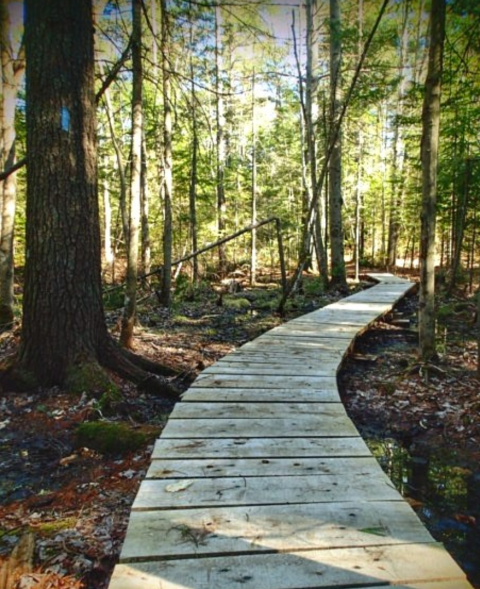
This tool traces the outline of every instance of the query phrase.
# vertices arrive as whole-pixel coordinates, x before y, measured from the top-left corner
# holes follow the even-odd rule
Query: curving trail
[[[113,575],[108,589],[370,589],[387,586],[399,589],[471,589],[461,570],[441,545],[436,543],[378,465],[345,411],[337,390],[336,375],[343,358],[358,335],[380,316],[388,312],[415,285],[389,274],[375,274],[378,285],[268,331],[203,371],[176,406],[154,450],[151,466],[136,498],[120,560]]]

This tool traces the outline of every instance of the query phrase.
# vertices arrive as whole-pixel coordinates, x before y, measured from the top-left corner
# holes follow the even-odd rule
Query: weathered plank
[[[308,322],[293,321],[274,328],[263,334],[263,336],[274,335],[281,333],[301,333],[307,335],[313,335],[316,337],[330,337],[334,338],[343,337],[354,337],[359,330],[364,328],[364,326],[354,325],[346,325],[323,322],[317,322],[313,325]]]
[[[358,432],[353,423],[341,413],[343,406],[339,404],[338,410],[331,409],[315,416],[303,416],[266,419],[235,419],[231,418],[209,419],[170,419],[164,429],[162,436],[166,438],[204,438],[212,437],[227,438],[234,437],[249,438],[322,436],[335,437],[358,436]]]
[[[341,315],[329,309],[329,307],[322,308],[323,309],[306,314],[291,320],[289,323],[294,325],[303,324],[315,325],[316,323],[325,324],[331,324],[345,326],[358,326],[362,327],[378,319],[378,314],[376,311],[366,312],[353,312],[343,311]]]
[[[408,586],[395,584],[395,585],[388,584],[388,589],[472,589],[472,586],[464,579],[454,579],[456,580],[442,581],[434,581],[414,582],[408,583]],[[362,586],[362,589],[378,589],[380,585],[370,586],[366,587]]]
[[[231,388],[238,387],[240,388],[273,389],[277,388],[282,389],[289,388],[293,391],[297,389],[306,389],[321,390],[329,383],[336,382],[336,378],[332,376],[316,377],[265,375],[230,375],[226,374],[218,375],[201,373],[191,387],[224,387]]]
[[[121,565],[115,569],[110,589],[160,589],[210,589],[214,588],[231,589],[315,589],[341,587],[358,587],[393,583],[409,586],[411,582],[418,583],[422,581],[443,580],[453,583],[465,579],[459,568],[441,545],[416,543],[399,545],[358,548],[346,548],[288,553],[246,555],[184,559],[169,561],[154,561]]]
[[[258,403],[218,402],[214,404],[198,402],[199,403],[178,403],[170,415],[170,419],[200,419],[208,417],[210,419],[281,419],[287,416],[290,418],[300,416],[316,416],[320,419],[328,419],[340,416],[345,419],[346,415],[343,404],[339,402],[335,403],[279,403],[271,404],[266,402]]]
[[[291,437],[273,438],[202,438],[169,439],[161,437],[155,443],[152,455],[153,459],[168,457],[174,459],[183,458],[187,459],[196,458],[243,458],[334,457],[346,457],[371,456],[370,451],[361,437],[332,438],[312,437],[295,438]]]
[[[387,302],[366,302],[351,300],[347,298],[329,305],[330,310],[351,312],[352,311],[361,312],[370,310],[375,312],[379,315],[383,315],[392,309],[393,305]]]
[[[292,352],[317,352],[323,354],[323,351],[340,354],[345,352],[350,346],[347,340],[338,338],[325,338],[315,339],[299,338],[283,336],[281,337],[274,337],[270,336],[267,338],[265,334],[243,345],[240,349],[242,351],[266,350],[270,351],[279,350],[288,350]]]
[[[243,403],[246,402],[264,402],[275,403],[292,402],[292,401],[304,403],[338,402],[340,398],[337,388],[333,385],[330,387],[326,386],[321,389],[279,389],[239,388],[191,387],[187,392],[182,395],[182,403],[196,402],[201,401],[213,403],[226,401]]]
[[[256,364],[272,363],[293,364],[297,365],[303,361],[307,366],[311,363],[318,364],[320,361],[337,362],[341,361],[343,354],[341,350],[336,350],[308,351],[296,349],[292,350],[277,346],[272,349],[268,348],[259,348],[255,350],[243,348],[229,354],[225,358],[219,361],[238,362],[249,362]]]
[[[284,504],[307,503],[324,503],[350,501],[393,501],[400,500],[401,496],[386,476],[381,473],[373,479],[362,475],[357,476],[343,475],[323,475],[301,476],[200,478],[186,478],[179,480],[156,480],[148,479],[143,481],[132,507],[133,510],[170,509],[201,507],[222,507],[240,505]]]
[[[249,553],[253,554],[268,551],[293,551],[360,546],[388,545],[406,543],[428,543],[434,540],[407,504],[402,501],[390,502],[360,503],[355,502],[288,505],[273,505],[220,508],[186,509],[156,512],[134,512],[128,527],[126,540],[121,555],[121,561],[141,559],[223,555]]]
[[[251,363],[246,358],[244,362],[230,362],[227,360],[219,361],[202,371],[202,375],[219,374],[230,374],[272,376],[296,376],[300,373],[305,377],[323,377],[327,376],[334,377],[338,371],[339,362],[334,360],[330,362],[325,361],[319,362],[317,367],[312,366],[312,364],[299,362],[295,364],[292,362],[288,363],[275,363],[263,364]]]
[[[284,458],[222,458],[172,459],[168,457],[161,459],[153,459],[145,478],[169,479],[186,477],[191,478],[208,477],[265,476],[292,476],[315,475],[339,475],[347,473],[355,473],[355,476],[371,476],[376,475],[382,470],[377,461],[372,457],[340,458],[306,458],[302,457]]]

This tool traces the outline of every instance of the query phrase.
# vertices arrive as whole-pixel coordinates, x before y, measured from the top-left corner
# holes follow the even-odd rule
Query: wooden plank
[[[272,329],[262,335],[276,334],[281,333],[301,333],[307,335],[313,334],[317,337],[330,337],[334,338],[343,337],[354,337],[357,332],[365,327],[365,326],[328,323],[319,321],[312,325],[311,323],[304,321],[292,321]]]
[[[333,384],[330,388],[327,384],[323,389],[279,389],[237,388],[221,388],[196,386],[189,389],[182,396],[182,403],[207,401],[213,403],[226,401],[237,402],[265,402],[274,403],[293,402],[291,401],[306,403],[331,402],[338,402],[340,398],[337,388]]]
[[[413,582],[406,585],[399,585],[397,584],[393,585],[389,584],[388,589],[473,589],[471,584],[464,579],[454,579],[456,580],[442,581],[437,581]],[[379,584],[374,586],[364,587],[362,585],[362,589],[379,589]]]
[[[316,323],[325,324],[332,324],[346,326],[360,326],[362,327],[374,321],[378,318],[378,313],[375,311],[358,313],[360,312],[344,312],[339,316],[338,312],[331,311],[327,308],[307,314],[294,319],[289,322],[291,324],[306,324],[315,325]]]
[[[393,305],[383,302],[370,302],[352,301],[347,298],[332,304],[328,306],[330,310],[341,311],[346,310],[344,311],[350,312],[355,311],[359,312],[368,311],[374,311],[378,313],[378,315],[382,315],[387,312],[391,309]]]
[[[190,387],[208,387],[247,388],[284,389],[290,387],[292,391],[298,389],[321,390],[328,384],[336,382],[336,378],[332,376],[316,377],[265,375],[219,375],[209,374],[205,375],[201,373]]]
[[[361,587],[392,583],[409,587],[411,582],[417,583],[432,580],[453,582],[464,580],[464,574],[440,544],[417,544],[307,551],[291,553],[262,554],[156,561],[119,565],[114,571],[110,589],[169,589],[210,589],[214,588],[231,589],[315,589],[341,587]]]
[[[336,475],[288,476],[203,478],[187,478],[179,480],[156,480],[148,479],[143,481],[133,504],[132,510],[174,509],[200,507],[222,507],[242,505],[324,503],[351,501],[394,501],[401,500],[401,496],[382,472],[373,479],[360,475],[355,477],[348,474]]]
[[[302,457],[282,458],[217,458],[209,459],[205,458],[173,459],[167,457],[153,460],[146,476],[151,479],[181,478],[253,476],[294,476],[336,474],[353,473],[357,476],[375,476],[382,469],[374,457],[366,457],[344,458],[340,457],[330,458],[306,458]]]
[[[273,438],[210,438],[206,439],[188,438],[180,440],[160,437],[155,443],[152,455],[153,459],[168,457],[172,459],[213,458],[280,458],[294,457],[298,458],[307,457],[346,457],[371,456],[370,451],[361,437],[332,438],[313,437],[295,438],[291,437]]]
[[[229,418],[213,419],[170,419],[163,430],[162,437],[167,438],[228,438],[232,437],[251,438],[321,436],[337,437],[358,436],[358,431],[350,420],[338,411],[328,410],[323,415],[290,417],[267,419],[235,419]],[[343,405],[338,408],[343,410]]]
[[[340,362],[344,354],[340,351],[320,350],[322,351],[307,352],[300,350],[293,350],[276,347],[272,350],[267,348],[254,350],[242,349],[244,350],[229,353],[223,360],[230,362],[249,362],[255,364],[262,364],[266,363],[271,364],[291,364],[298,365],[303,361],[307,367],[311,364],[316,365],[320,362]]]
[[[381,284],[393,284],[397,283],[402,284],[409,284],[411,288],[416,285],[408,280],[397,276],[391,273],[385,272],[379,273],[368,273],[367,276],[371,278],[377,282]]]
[[[421,543],[433,543],[433,539],[408,505],[402,501],[369,503],[343,503],[287,505],[274,505],[220,508],[186,509],[156,512],[134,512],[130,521],[120,560],[184,557],[256,553],[268,551],[292,551],[360,546],[388,545],[412,542]]]
[[[304,377],[333,377],[337,374],[339,366],[339,361],[335,360],[330,362],[321,360],[317,362],[317,367],[313,367],[312,364],[298,362],[296,365],[292,362],[288,363],[282,363],[262,364],[250,363],[246,358],[244,362],[230,362],[226,359],[219,361],[202,371],[201,375],[222,374],[273,376],[298,376],[299,373]]]
[[[338,329],[339,330],[329,329],[311,329],[295,328],[295,326],[290,326],[286,329],[276,328],[263,334],[257,340],[272,338],[282,338],[286,337],[291,338],[303,338],[309,340],[326,339],[324,338],[335,339],[342,339],[350,341],[358,333],[359,329],[355,327],[350,331]],[[326,323],[321,325],[325,327]],[[335,326],[331,325],[332,329]]]
[[[349,348],[350,344],[345,339],[332,338],[312,339],[288,337],[284,336],[280,337],[274,337],[270,336],[267,338],[265,334],[243,345],[240,349],[242,351],[266,350],[271,351],[281,349],[285,351],[313,353],[327,351],[331,353],[342,353]]]
[[[333,416],[346,417],[344,406],[341,402],[333,403],[281,403],[271,404],[266,402],[256,403],[218,402],[214,404],[198,402],[199,403],[177,403],[169,418],[170,419],[201,419],[207,417],[211,419],[280,419],[286,416],[291,418],[299,416],[315,416],[321,419],[329,419]]]

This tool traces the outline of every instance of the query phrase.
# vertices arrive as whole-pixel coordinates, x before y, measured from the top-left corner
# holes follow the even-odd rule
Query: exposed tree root
[[[153,361],[143,356],[138,355],[127,349],[122,350],[124,356],[131,362],[137,366],[145,370],[150,373],[162,376],[178,376],[178,371],[169,366],[164,365]]]
[[[50,375],[48,382],[38,377],[24,365],[21,359],[15,354],[6,359],[0,367],[0,382],[5,390],[29,391],[42,386],[63,386],[72,392],[93,391],[103,390],[113,383],[105,370],[105,368],[119,376],[136,384],[140,390],[172,400],[178,400],[181,393],[165,375],[172,376],[181,376],[174,369],[158,364],[124,349],[114,340],[108,336],[105,342],[98,351],[97,357],[90,355],[83,355],[63,370],[63,374]]]
[[[173,400],[177,400],[180,395],[180,391],[176,389],[164,375],[167,371],[172,377],[179,374],[172,369],[153,362],[120,347],[113,339],[109,339],[105,346],[100,350],[99,359],[102,365],[122,377],[138,385],[140,389],[150,394],[160,395]]]

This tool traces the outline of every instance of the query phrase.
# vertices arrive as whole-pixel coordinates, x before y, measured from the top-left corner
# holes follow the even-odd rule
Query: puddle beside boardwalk
[[[466,573],[470,581],[476,588],[480,589],[480,466],[475,470],[458,466],[458,456],[455,463],[455,455],[449,455],[432,452],[415,455],[409,452],[393,439],[365,438],[368,446],[397,488],[409,501],[434,538],[442,542]]]

